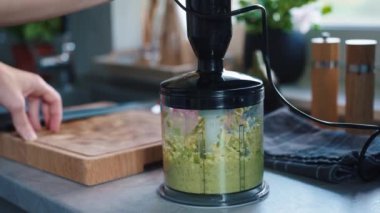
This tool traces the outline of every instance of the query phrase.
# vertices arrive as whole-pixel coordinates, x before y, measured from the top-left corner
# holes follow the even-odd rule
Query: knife
[[[118,112],[135,109],[145,109],[149,110],[156,104],[152,102],[129,102],[127,103],[121,103],[109,106],[101,107],[86,109],[68,109],[63,111],[62,122],[66,122],[76,120],[88,118],[101,115],[105,115]],[[6,112],[7,113],[0,113],[0,131],[13,131],[14,129],[10,113]],[[40,116],[40,121],[43,125],[44,122],[42,116]]]

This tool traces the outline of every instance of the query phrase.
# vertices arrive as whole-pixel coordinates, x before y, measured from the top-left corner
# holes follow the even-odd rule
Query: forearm
[[[0,0],[0,26],[6,26],[15,25],[27,22],[35,21],[59,16],[97,5],[111,1],[109,0]]]

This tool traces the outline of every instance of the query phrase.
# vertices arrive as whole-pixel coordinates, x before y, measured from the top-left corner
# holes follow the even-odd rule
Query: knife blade
[[[87,109],[68,109],[63,111],[62,122],[66,122],[76,120],[88,118],[96,116],[105,115],[118,112],[135,109],[150,109],[156,103],[150,102],[129,102],[127,103],[119,103],[114,105]],[[6,112],[7,113],[0,113],[0,131],[13,131],[14,129],[10,113]],[[42,116],[40,116],[40,121],[43,125],[44,123]]]

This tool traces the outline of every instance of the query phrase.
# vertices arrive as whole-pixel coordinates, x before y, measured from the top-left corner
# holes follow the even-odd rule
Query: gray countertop
[[[139,213],[156,212],[172,213],[176,212],[195,213],[204,213],[223,212],[240,213],[253,212],[257,213],[274,212],[325,212],[332,212],[336,213],[343,212],[380,212],[380,182],[366,183],[350,183],[338,185],[333,185],[266,170],[264,176],[266,182],[270,185],[270,193],[267,199],[260,203],[239,207],[220,209],[195,208],[176,204],[161,199],[156,192],[157,188],[163,181],[163,174],[160,167],[152,168],[141,174],[92,187],[87,187],[5,159],[0,158],[0,197],[29,212],[135,212]]]

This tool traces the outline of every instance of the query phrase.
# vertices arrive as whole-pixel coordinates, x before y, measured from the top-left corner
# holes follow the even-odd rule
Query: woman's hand
[[[42,104],[42,110],[46,126],[50,130],[54,132],[60,131],[59,130],[62,118],[62,103],[60,95],[38,75],[11,67],[0,62],[0,105],[1,105],[8,109],[11,114],[14,127],[24,140],[35,140],[37,136],[35,131],[41,129],[40,119],[39,118],[40,107]]]

